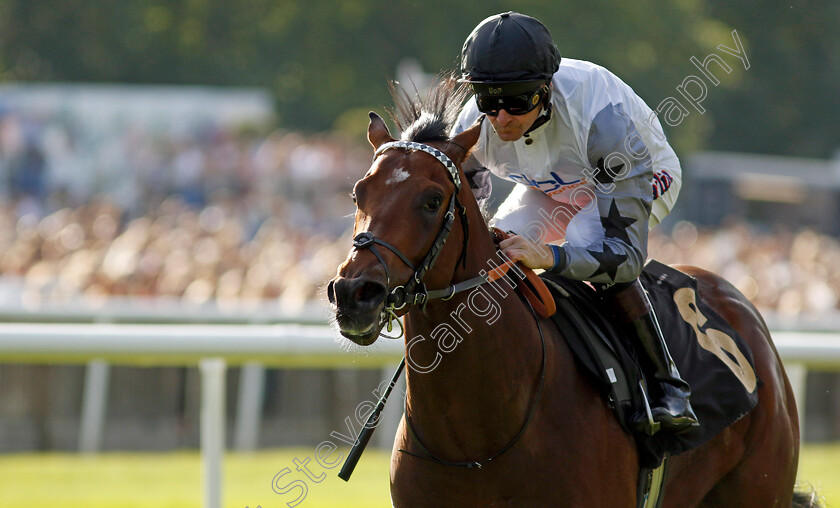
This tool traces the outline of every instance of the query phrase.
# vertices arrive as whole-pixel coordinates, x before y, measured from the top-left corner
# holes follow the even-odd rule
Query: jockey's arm
[[[594,180],[592,189],[595,199],[588,206],[597,206],[601,224],[601,233],[597,239],[585,245],[573,245],[568,242],[549,248],[535,244],[522,237],[513,237],[500,245],[507,255],[531,268],[549,269],[569,278],[604,283],[633,281],[640,274],[646,260],[649,222],[653,197],[651,182],[653,171],[649,154],[632,121],[623,114],[620,106],[610,105],[596,116],[589,131],[587,154],[592,166],[584,172],[590,180]]]

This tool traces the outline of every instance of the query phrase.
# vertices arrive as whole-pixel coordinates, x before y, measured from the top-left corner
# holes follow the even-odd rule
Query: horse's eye
[[[427,201],[425,207],[428,211],[434,211],[441,207],[442,202],[442,198],[439,196],[434,196]]]

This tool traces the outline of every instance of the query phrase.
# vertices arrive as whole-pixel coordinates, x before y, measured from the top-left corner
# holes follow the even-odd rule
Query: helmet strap
[[[528,134],[548,122],[551,118],[551,88],[547,82],[544,86],[546,89],[546,93],[543,97],[543,103],[544,113],[537,118],[531,126],[523,135],[528,138]]]

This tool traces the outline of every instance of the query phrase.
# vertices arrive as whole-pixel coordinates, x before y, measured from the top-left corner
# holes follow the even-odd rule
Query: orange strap
[[[517,288],[530,303],[539,316],[546,318],[552,316],[556,311],[556,307],[554,299],[544,281],[532,270],[517,262],[517,267],[524,275],[529,284],[517,284]],[[506,275],[514,263],[513,261],[509,261],[488,272],[487,278],[490,282],[495,281]]]

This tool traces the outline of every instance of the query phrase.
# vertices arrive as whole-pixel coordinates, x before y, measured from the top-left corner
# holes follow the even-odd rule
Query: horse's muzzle
[[[384,284],[364,277],[354,278],[337,277],[328,283],[327,296],[334,309],[337,323],[341,334],[352,341],[360,345],[370,345],[378,338],[381,327],[380,317],[387,294],[387,288]]]

